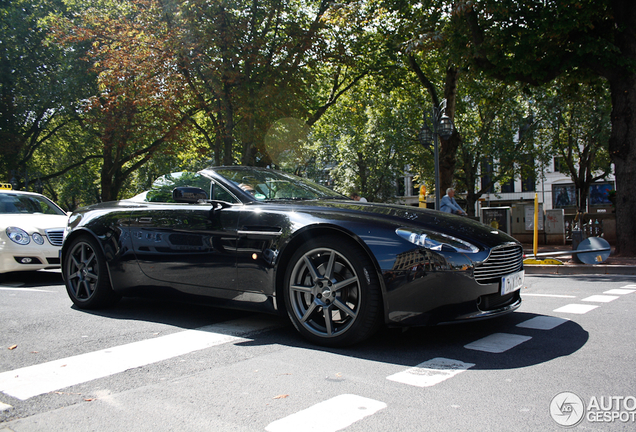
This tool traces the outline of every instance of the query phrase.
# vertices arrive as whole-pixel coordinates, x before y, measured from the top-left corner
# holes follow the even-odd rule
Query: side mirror
[[[184,203],[195,204],[199,202],[199,200],[208,200],[208,195],[203,189],[195,187],[177,187],[172,191],[173,200],[177,203]]]

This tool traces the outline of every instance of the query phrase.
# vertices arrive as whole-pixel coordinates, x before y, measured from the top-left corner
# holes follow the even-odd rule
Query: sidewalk
[[[636,257],[616,257],[613,246],[610,255],[603,263],[590,265],[578,263],[573,260],[573,255],[568,254],[564,255],[556,255],[552,257],[564,263],[563,265],[525,264],[524,269],[526,274],[555,274],[564,275],[603,274],[636,275]],[[550,245],[539,245],[537,253],[572,251],[571,245],[560,246]],[[525,258],[534,258],[533,244],[523,244]],[[541,256],[537,259],[543,259],[550,258],[549,256]]]

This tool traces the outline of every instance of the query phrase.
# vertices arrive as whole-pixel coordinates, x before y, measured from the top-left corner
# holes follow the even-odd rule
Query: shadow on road
[[[281,317],[280,324],[276,329],[249,336],[250,340],[236,345],[245,347],[276,344],[313,350],[318,350],[368,360],[414,367],[427,359],[442,357],[475,364],[474,369],[515,369],[543,363],[572,354],[582,348],[590,338],[588,332],[574,321],[567,321],[551,330],[539,330],[517,327],[517,324],[541,315],[522,312],[515,312],[508,315],[493,319],[462,324],[404,329],[396,328],[384,328],[370,340],[349,348],[331,349],[313,345],[302,339],[288,321]],[[254,316],[254,313],[216,307],[204,299],[188,297],[170,292],[161,291],[152,296],[124,298],[112,308],[93,311],[81,310],[69,304],[76,312],[122,321],[133,320],[159,323],[186,329],[194,329],[221,322]],[[31,287],[63,285],[61,274],[54,271],[40,272],[10,273],[0,275],[0,285]],[[495,333],[505,333],[532,337],[529,340],[503,353],[492,353],[466,349],[465,345]],[[272,320],[271,316],[262,314],[263,319]]]

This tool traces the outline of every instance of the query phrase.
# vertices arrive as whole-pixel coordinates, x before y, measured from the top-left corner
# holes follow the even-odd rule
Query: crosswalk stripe
[[[259,316],[257,320],[249,318],[217,324],[123,345],[5,372],[0,373],[0,391],[21,400],[25,400],[41,394],[111,375],[199,350],[227,343],[245,340],[243,336],[279,326],[279,321],[271,321]]]
[[[10,287],[0,286],[0,291],[9,291],[30,292],[46,292],[53,293],[56,291],[27,288],[18,288]]]
[[[615,295],[624,295],[632,293],[636,291],[636,290],[632,289],[612,289],[607,291],[606,291],[602,294]]]
[[[594,295],[583,299],[581,300],[584,301],[594,302],[605,303],[610,302],[619,298],[618,296],[600,295]]]
[[[518,324],[517,323],[517,327],[534,329],[541,330],[550,330],[570,320],[566,319],[557,317],[547,316],[538,316],[531,319]]]
[[[409,369],[387,377],[388,380],[418,387],[429,387],[435,385],[460,373],[476,365],[475,364],[444,358],[434,358]]]
[[[554,310],[553,312],[569,313],[576,314],[584,314],[588,312],[597,308],[597,305],[588,305],[572,304],[567,305]]]
[[[502,353],[522,343],[532,339],[530,336],[526,336],[506,333],[495,333],[467,345],[463,346],[468,349],[496,353]]]
[[[385,403],[371,399],[351,394],[343,394],[330,399],[271,423],[264,429],[269,432],[334,432],[345,428],[367,416],[373,415],[378,411],[387,407]]]

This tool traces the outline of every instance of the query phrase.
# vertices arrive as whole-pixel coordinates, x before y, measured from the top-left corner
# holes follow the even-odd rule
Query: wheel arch
[[[381,295],[382,313],[386,323],[386,289],[379,264],[376,258],[372,252],[362,239],[353,233],[341,227],[333,225],[321,225],[317,226],[308,226],[297,232],[285,245],[278,257],[278,262],[276,270],[275,283],[276,306],[281,314],[286,315],[284,296],[284,281],[287,268],[290,264],[290,258],[301,244],[312,238],[330,235],[337,235],[346,239],[361,248],[370,260],[373,266],[379,282]]]
[[[70,232],[64,240],[61,251],[60,255],[61,261],[61,269],[62,277],[65,281],[65,274],[64,270],[65,264],[65,258],[66,258],[69,245],[77,238],[80,237],[87,236],[93,239],[99,246],[101,252],[106,256],[106,252],[103,244],[98,235],[91,230],[84,227],[80,227]],[[108,270],[108,279],[112,288],[112,280],[111,275],[110,264],[107,258],[105,263]]]

